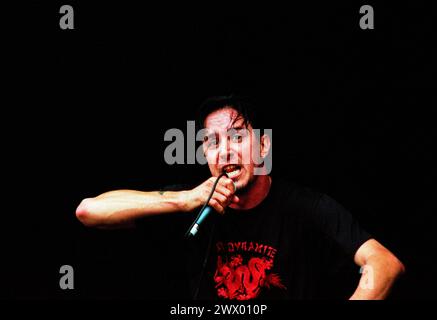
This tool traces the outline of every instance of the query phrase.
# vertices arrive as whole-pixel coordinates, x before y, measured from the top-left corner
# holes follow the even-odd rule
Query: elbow
[[[87,198],[83,200],[82,200],[76,210],[76,218],[84,225],[88,227],[95,227],[97,226],[97,222],[95,218],[92,213],[92,209],[93,201],[95,201],[91,198]]]
[[[396,272],[398,276],[404,275],[406,271],[406,267],[405,266],[399,259],[395,258],[395,262],[394,263]]]
[[[392,271],[391,272],[394,278],[398,278],[403,275],[406,271],[405,265],[394,255],[391,252],[387,260],[387,264],[391,267],[388,269]]]

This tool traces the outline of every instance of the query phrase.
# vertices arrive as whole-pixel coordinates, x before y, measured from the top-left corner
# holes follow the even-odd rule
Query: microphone
[[[228,177],[226,173],[222,172],[218,177],[214,184],[209,196],[205,204],[204,204],[195,220],[190,227],[187,232],[186,237],[194,237],[197,233],[201,224],[213,210],[212,206],[207,205],[209,202],[221,177],[223,176],[227,176]],[[235,188],[235,184],[234,182],[234,186]]]
[[[190,228],[188,235],[189,236],[195,236],[197,233],[199,229],[199,227],[202,222],[213,210],[213,208],[209,206],[207,206],[200,212],[200,216],[198,217]]]

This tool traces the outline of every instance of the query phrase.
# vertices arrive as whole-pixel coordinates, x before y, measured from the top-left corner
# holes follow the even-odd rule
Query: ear
[[[206,158],[206,150],[207,152],[206,148],[205,143],[202,142],[202,146],[203,154]]]
[[[268,154],[270,150],[271,146],[271,139],[269,135],[265,134],[261,137],[260,142],[260,156],[264,159]]]

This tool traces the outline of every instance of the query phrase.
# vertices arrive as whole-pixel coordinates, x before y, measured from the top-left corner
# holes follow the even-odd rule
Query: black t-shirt
[[[280,179],[275,178],[272,182],[271,190],[262,203],[250,210],[235,210],[227,207],[225,215],[214,214],[203,223],[196,237],[186,240],[182,239],[197,214],[180,214],[177,223],[170,222],[174,215],[166,216],[166,223],[179,246],[170,246],[168,262],[174,256],[174,264],[185,270],[176,277],[186,276],[190,289],[189,296],[198,299],[235,301],[257,299],[307,299],[318,298],[323,290],[323,285],[333,285],[333,281],[325,281],[346,262],[352,263],[354,254],[361,245],[371,237],[363,230],[346,209],[328,196]],[[180,187],[169,189],[178,190],[187,188]]]

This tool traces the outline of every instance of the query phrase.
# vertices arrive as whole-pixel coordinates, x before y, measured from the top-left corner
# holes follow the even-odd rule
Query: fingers
[[[231,198],[231,202],[236,203],[239,201],[239,197],[235,195],[236,190],[235,185],[235,183],[230,179],[225,179],[222,184],[219,183],[216,188],[216,191],[222,194],[227,197],[229,197]]]
[[[232,193],[235,193],[236,189],[235,191],[235,185],[233,181],[234,180],[232,180],[228,178],[224,178],[222,179],[224,180],[220,179],[223,186],[232,191]]]
[[[228,189],[218,185],[216,189],[216,193],[217,192],[221,194],[227,198],[228,198],[230,202],[235,203],[239,202],[239,197],[235,195],[234,196],[234,192]]]
[[[221,214],[223,214],[225,211],[225,206],[221,205],[216,199],[212,198],[209,202],[209,205],[214,208],[214,210]]]
[[[232,199],[232,197],[228,197],[223,195],[223,194],[216,192],[215,191],[211,199],[210,200],[209,205],[213,207],[216,211],[222,214],[223,213],[224,213],[226,207],[228,206]]]
[[[229,197],[227,197],[217,192],[214,192],[212,199],[214,199],[219,202],[222,206],[226,207],[229,203],[231,200],[231,198]]]
[[[231,197],[233,195],[233,191],[220,185],[217,185],[216,189],[214,190],[217,192],[227,197]]]
[[[209,203],[209,205],[213,207],[216,211],[220,213],[224,213],[226,207],[231,203],[237,203],[240,199],[234,195],[235,189],[234,184],[232,180],[228,178],[222,177],[217,184],[215,191]],[[215,182],[216,178],[209,179],[211,183]],[[211,187],[212,188],[213,184]]]
[[[234,193],[236,191],[235,188],[235,186],[234,181],[226,177],[221,177],[218,183],[216,188],[220,186],[222,186],[230,190]],[[217,179],[217,177],[212,177],[207,180],[208,182],[208,186],[210,186],[212,188],[214,184]]]

